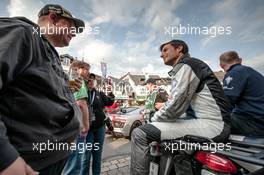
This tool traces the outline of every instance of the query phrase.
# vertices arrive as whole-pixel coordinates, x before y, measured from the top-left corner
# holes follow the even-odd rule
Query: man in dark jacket
[[[79,118],[81,114],[69,86],[68,76],[63,71],[58,54],[54,47],[63,47],[68,46],[71,39],[77,33],[82,31],[84,27],[84,22],[71,16],[70,12],[58,5],[53,5],[49,4],[42,8],[39,13],[38,25],[25,18],[0,18],[0,124],[0,171],[1,175],[14,175],[37,174],[33,169],[40,172],[40,174],[60,174],[70,152],[68,149],[62,148],[58,145],[62,143],[72,143],[79,132]]]
[[[95,175],[100,175],[101,171],[101,160],[105,135],[105,122],[106,116],[104,112],[104,107],[112,105],[114,102],[114,95],[111,93],[107,96],[102,92],[97,91],[95,87],[96,81],[95,74],[91,73],[89,77],[88,83],[89,93],[89,101],[90,109],[89,111],[91,122],[90,128],[86,137],[86,142],[91,144],[93,145],[92,149],[86,149],[85,152],[82,164],[81,172],[80,175],[85,175],[89,174],[90,170],[90,160],[92,156],[92,174]]]
[[[242,60],[235,51],[229,51],[224,53],[220,57],[220,66],[225,70],[226,74],[223,81],[223,86],[225,94],[228,98],[233,108],[231,119],[232,128],[231,132],[234,134],[241,134],[246,136],[263,137],[264,135],[264,81],[264,77],[260,73],[248,66],[241,65]]]

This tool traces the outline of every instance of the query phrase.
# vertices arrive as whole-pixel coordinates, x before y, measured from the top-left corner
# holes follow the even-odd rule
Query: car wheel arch
[[[139,120],[137,120],[133,122],[130,128],[128,139],[131,140],[131,135],[133,130],[138,127],[142,125],[142,122]]]

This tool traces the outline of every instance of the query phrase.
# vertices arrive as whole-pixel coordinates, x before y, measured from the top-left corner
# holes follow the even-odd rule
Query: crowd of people
[[[0,134],[0,175],[66,174],[71,175],[79,174],[86,175],[90,173],[90,161],[92,165],[92,175],[100,175],[102,153],[104,142],[106,116],[103,109],[107,106],[116,109],[121,104],[114,104],[114,97],[113,93],[106,94],[95,89],[96,75],[90,72],[90,65],[83,61],[72,62],[71,69],[77,68],[78,78],[73,83],[69,83],[69,76],[63,71],[58,53],[54,47],[67,47],[72,38],[83,31],[85,26],[83,21],[73,17],[71,13],[60,5],[48,4],[41,9],[38,15],[38,25],[25,18],[0,18]],[[199,59],[190,56],[188,46],[183,40],[172,40],[161,45],[160,49],[164,64],[173,67],[169,74],[172,80],[172,87],[169,93],[157,86],[154,79],[146,80],[146,86],[150,93],[146,101],[144,112],[144,117],[149,123],[135,129],[132,133],[131,144],[131,174],[142,175],[149,173],[149,143],[153,141],[160,141],[166,139],[176,139],[188,134],[193,134],[210,138],[216,142],[225,142],[231,133],[254,137],[264,137],[264,77],[252,68],[242,65],[242,60],[235,51],[228,51],[219,56],[220,65],[226,73],[222,85],[216,77],[208,65]],[[47,27],[76,29],[77,33],[51,32],[39,34],[35,32]],[[75,149],[49,149],[48,142],[75,145]],[[91,144],[82,152],[78,151],[79,145]],[[44,149],[32,146],[45,145],[45,149],[41,154],[34,149]]]

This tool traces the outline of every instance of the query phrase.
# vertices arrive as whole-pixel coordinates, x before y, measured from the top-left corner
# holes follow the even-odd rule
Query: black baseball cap
[[[42,16],[47,15],[51,12],[53,12],[58,15],[63,17],[66,18],[73,20],[75,24],[76,32],[76,33],[80,33],[84,31],[85,26],[84,22],[80,19],[74,18],[70,12],[61,6],[57,4],[49,4],[45,5],[40,11],[39,10],[38,17]]]
[[[152,78],[150,78],[145,82],[145,86],[147,84],[151,84],[149,83],[156,85],[156,80]]]

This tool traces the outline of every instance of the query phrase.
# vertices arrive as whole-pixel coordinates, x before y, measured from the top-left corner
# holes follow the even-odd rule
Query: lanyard
[[[95,95],[95,91],[91,91],[92,95],[92,99],[90,95],[90,106],[92,106],[94,101]]]

